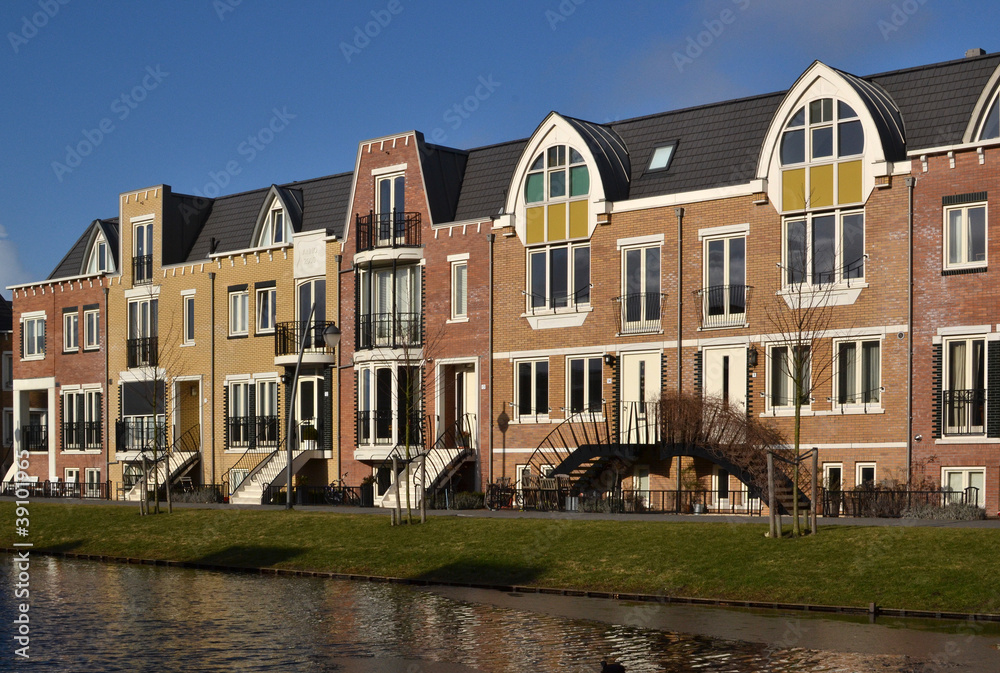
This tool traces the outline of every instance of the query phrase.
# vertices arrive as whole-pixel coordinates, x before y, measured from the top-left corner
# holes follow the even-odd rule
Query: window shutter
[[[988,437],[1000,437],[1000,341],[989,341],[987,347],[987,417],[986,421]]]
[[[228,400],[229,386],[224,385],[223,388],[222,404],[224,412],[223,435],[223,445],[225,449],[229,450],[229,411]]]
[[[24,357],[24,324],[22,320],[19,324],[19,336],[18,340],[19,344],[19,357],[22,358]]]
[[[99,392],[96,395],[97,418],[93,419],[95,423],[96,433],[100,439],[103,449],[103,393]]]
[[[698,397],[702,396],[703,383],[702,382],[702,363],[703,355],[701,351],[699,351],[694,354],[694,381],[695,393]]]
[[[255,449],[257,444],[256,404],[256,382],[251,382],[247,387],[247,414],[248,418],[245,422],[249,425],[249,449]]]
[[[333,446],[333,438],[332,434],[333,420],[332,404],[333,376],[333,369],[327,368],[324,373],[323,386],[323,392],[320,396],[319,401],[321,408],[320,418],[322,423],[321,432],[322,444],[321,448],[327,450],[332,450]]]
[[[932,348],[932,438],[941,438],[942,388],[942,344],[934,344]]]
[[[66,438],[65,417],[66,395],[60,395],[59,423],[60,433],[59,431],[60,439],[60,449],[65,452],[66,448]]]

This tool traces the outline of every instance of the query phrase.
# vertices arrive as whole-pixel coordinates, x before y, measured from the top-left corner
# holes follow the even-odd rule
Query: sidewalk
[[[502,510],[494,511],[482,509],[478,510],[427,510],[427,516],[444,516],[513,519],[577,520],[582,521],[604,520],[621,521],[750,524],[767,525],[768,518],[756,516],[705,514],[701,515],[685,514],[657,514],[653,513],[627,514]],[[906,527],[973,528],[1000,529],[1000,519],[995,518],[975,521],[950,521],[919,519],[821,517],[817,519],[817,526]],[[390,516],[390,510],[381,508],[369,508],[323,505],[302,505],[293,509],[309,512],[327,512],[356,515]],[[68,498],[33,498],[32,503],[79,505],[106,505],[138,508],[138,503],[134,502]],[[223,503],[174,503],[173,508],[260,510],[282,511],[284,507],[277,505],[234,505]],[[786,516],[781,519],[786,528],[791,524],[791,517]],[[0,502],[14,502],[14,497],[0,496]],[[419,516],[419,510],[413,509],[414,515]],[[166,506],[161,500],[161,509]]]

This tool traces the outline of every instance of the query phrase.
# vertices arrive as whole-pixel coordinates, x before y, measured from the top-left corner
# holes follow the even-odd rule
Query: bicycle
[[[324,490],[324,501],[330,505],[337,505],[360,506],[360,496],[354,490],[347,486],[343,478],[332,481]]]

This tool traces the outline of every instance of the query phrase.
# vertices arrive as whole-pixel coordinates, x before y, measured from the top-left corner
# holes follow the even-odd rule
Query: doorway
[[[746,348],[742,346],[737,347],[704,349],[703,354],[703,368],[704,394],[706,398],[713,397],[742,412],[746,412],[746,379],[747,373]]]
[[[620,357],[621,397],[619,423],[619,430],[622,443],[649,444],[656,442],[658,427],[658,405],[661,393],[661,352],[651,353],[622,353]]]

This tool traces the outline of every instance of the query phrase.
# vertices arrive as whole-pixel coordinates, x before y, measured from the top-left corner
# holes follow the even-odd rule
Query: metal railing
[[[18,497],[27,492],[28,496],[34,498],[38,497],[53,498],[108,499],[112,488],[111,482],[67,482],[59,481],[15,482],[11,481],[0,484],[0,495]]]
[[[75,422],[62,422],[62,450],[79,450],[98,449],[102,448],[102,425],[100,421],[79,421]]]
[[[147,367],[145,366],[154,367],[158,365],[158,337],[151,337],[129,338],[127,341],[127,368]]]
[[[145,255],[133,257],[132,262],[133,285],[151,284],[152,280],[152,255]]]
[[[563,484],[567,483],[559,479],[535,478],[530,488],[523,485],[507,485],[510,495],[509,502],[502,505],[526,510],[600,512],[607,513],[649,513],[698,514],[703,513],[760,516],[764,506],[762,499],[742,490],[729,490],[725,492],[710,489],[676,490],[631,489],[589,490],[580,493]]]
[[[275,328],[275,356],[281,356],[298,355],[300,346],[304,343],[304,353],[319,353],[333,355],[335,351],[334,347],[327,343],[323,335],[328,326],[334,326],[335,322],[325,321],[314,321],[308,323],[304,321],[278,323]]]
[[[422,415],[418,412],[403,413],[393,410],[364,410],[356,412],[357,424],[356,438],[358,446],[367,445],[383,445],[404,444],[408,436],[410,446],[423,446],[423,432]],[[393,433],[395,429],[395,438]]]
[[[561,311],[575,312],[580,310],[582,306],[590,306],[593,284],[590,283],[572,292],[561,293],[541,294],[521,290],[523,294],[527,299],[527,311],[532,314],[538,312]]]
[[[702,299],[702,328],[742,326],[746,323],[747,311],[753,287],[744,285],[719,285],[706,287],[698,290],[693,293]]]
[[[613,302],[618,304],[617,317],[619,334],[636,334],[658,332],[662,329],[662,305],[666,297],[664,293],[654,292],[656,293],[631,293],[612,298]]]
[[[279,416],[248,416],[246,417],[231,417],[227,418],[228,442],[228,448],[258,447],[271,448],[277,445],[279,434]]]
[[[840,490],[822,489],[822,515],[833,517],[841,516],[871,518],[900,518],[909,508],[930,506],[942,507],[952,504],[972,505],[982,507],[984,503],[978,487],[969,487],[960,492],[947,488],[924,490],[908,490],[904,488],[873,486],[861,486],[850,490]]]
[[[985,414],[987,393],[986,389],[970,389],[968,390],[944,390],[942,394],[944,419],[944,435],[981,435],[985,433]]]
[[[422,343],[422,322],[420,313],[377,313],[373,314],[360,314],[357,319],[356,348],[361,349],[368,349],[380,347],[392,348],[419,347]]]
[[[163,418],[142,417],[120,420],[116,421],[116,445],[117,451],[139,451],[148,450],[155,447],[159,447],[161,451],[167,448],[166,437],[166,424]]]
[[[22,447],[30,451],[48,451],[48,430],[47,425],[37,424],[29,424],[20,427]]]
[[[417,212],[407,212],[375,213],[371,210],[367,216],[356,215],[357,241],[357,252],[380,248],[417,247],[421,245],[421,214]]]

